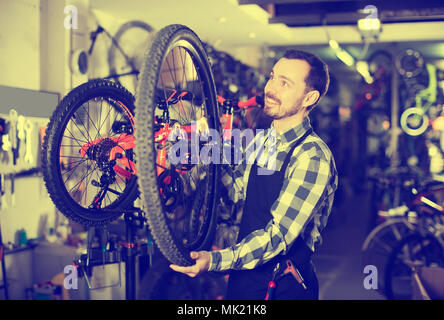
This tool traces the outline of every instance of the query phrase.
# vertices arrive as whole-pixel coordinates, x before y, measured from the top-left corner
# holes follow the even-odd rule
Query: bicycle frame
[[[167,159],[166,158],[166,149],[162,147],[167,143],[168,138],[173,130],[180,130],[187,134],[187,138],[189,139],[194,135],[199,135],[200,133],[208,130],[208,124],[205,118],[200,119],[195,124],[175,126],[171,127],[168,123],[155,134],[155,142],[160,143],[160,149],[157,154],[156,164],[158,165],[157,170],[158,177],[165,169]],[[230,141],[233,127],[233,115],[234,109],[239,108],[241,109],[260,105],[259,97],[255,96],[245,101],[234,101],[228,100],[218,95],[217,99],[223,110],[223,114],[221,117],[221,122],[225,122],[225,125],[223,129],[223,134],[222,138],[224,143]],[[178,103],[181,103],[180,99],[188,95],[188,92],[183,92],[179,93],[174,89],[172,95],[165,101],[168,102],[176,95],[179,99]]]
[[[105,146],[106,150],[106,154],[110,154],[107,159],[100,159],[104,162],[111,164],[113,170],[124,179],[129,179],[138,172],[136,164],[122,154],[136,147],[134,134],[120,133],[119,137],[104,137],[90,141],[81,146],[79,151],[82,158],[89,157],[95,159],[99,157],[97,150],[100,146],[108,141],[112,145],[109,147]],[[176,136],[180,137],[181,134],[185,134],[187,139],[191,139],[195,136],[208,131],[209,127],[205,117],[203,117],[196,122],[189,125],[180,125],[177,123],[171,126],[167,121],[163,121],[159,118],[155,118],[154,125],[159,127],[154,136],[154,141],[159,145],[156,157],[157,174],[158,178],[167,168],[167,150],[166,146],[169,138],[174,131],[178,132]],[[241,109],[261,105],[261,97],[255,96],[246,101],[230,101],[218,95],[217,100],[224,110],[220,121],[226,121],[223,131],[223,142],[226,143],[230,141],[233,127],[233,111],[237,108]],[[172,92],[166,100],[159,103],[160,106],[164,104],[178,104],[183,108],[182,101],[191,98],[193,94],[186,91],[179,92],[173,89],[168,89]],[[101,186],[102,188],[93,201],[94,206],[98,208],[108,186]],[[135,132],[135,122],[133,117],[127,108],[121,102],[117,102],[123,107],[129,118],[132,128],[132,132]],[[189,170],[183,167],[175,170],[181,175]],[[167,176],[163,181],[167,185],[171,183],[171,176]],[[189,153],[186,157],[190,159]]]
[[[444,216],[444,208],[439,204],[431,200],[429,197],[437,193],[444,192],[444,184],[434,189],[426,191],[427,190],[419,190],[417,189],[409,183],[405,183],[402,187],[409,190],[412,196],[407,202],[404,207],[402,206],[397,210],[395,210],[399,208],[390,209],[394,211],[381,211],[377,214],[382,217],[389,217],[402,215],[406,215],[410,211],[415,211],[416,207],[420,205],[423,209],[427,208],[432,210],[431,214],[436,214]],[[380,182],[384,183],[388,186],[392,186],[391,180],[383,178]]]

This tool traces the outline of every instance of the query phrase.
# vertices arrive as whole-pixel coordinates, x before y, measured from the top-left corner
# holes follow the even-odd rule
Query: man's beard
[[[269,116],[275,120],[278,120],[283,118],[290,117],[298,113],[302,108],[302,102],[304,97],[301,97],[290,109],[286,110],[281,110],[282,104],[281,100],[269,94],[267,94],[264,96],[270,98],[279,103],[279,105],[273,107],[277,109],[277,112],[273,113],[271,113],[272,107],[271,108],[267,107],[266,102],[265,104],[264,113]],[[283,111],[282,113],[280,112]]]

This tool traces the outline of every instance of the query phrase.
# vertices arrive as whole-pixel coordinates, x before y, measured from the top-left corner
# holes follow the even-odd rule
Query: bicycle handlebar
[[[244,101],[229,100],[217,95],[217,99],[220,104],[224,104],[234,108],[246,108],[254,106],[263,106],[264,102],[264,98],[263,95],[256,95],[258,96],[254,96],[249,99],[245,101]]]

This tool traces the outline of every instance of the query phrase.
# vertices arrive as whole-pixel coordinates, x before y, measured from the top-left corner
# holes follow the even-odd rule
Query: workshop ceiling
[[[290,27],[316,26],[329,25],[355,25],[357,20],[368,16],[368,13],[362,11],[364,8],[371,5],[377,8],[377,16],[384,24],[389,23],[423,22],[436,21],[444,21],[444,2],[441,0],[429,0],[425,1],[411,0],[377,0],[367,1],[345,0],[324,0],[320,1],[312,0],[238,0],[239,4],[255,4],[261,6],[270,12],[271,16],[269,20],[270,23],[283,23]]]
[[[158,29],[168,24],[179,23],[189,26],[204,40],[222,47],[253,45],[285,45],[308,44],[326,44],[328,40],[325,31],[326,29],[339,43],[361,43],[361,37],[356,25],[357,19],[365,14],[357,12],[370,2],[346,0],[335,1],[293,0],[132,0],[125,1],[117,0],[90,0],[92,8],[122,19],[136,19],[143,20]],[[380,42],[444,40],[444,1],[440,0],[415,1],[407,0],[375,0],[371,1],[378,9],[378,15],[382,22],[382,32],[379,38]]]
[[[415,1],[409,0],[374,0],[370,1],[332,0],[317,1],[312,0],[139,0],[90,0],[91,7],[94,11],[125,20],[143,20],[158,30],[166,25],[176,23],[187,25],[197,33],[202,40],[209,43],[220,50],[229,50],[237,47],[254,46],[274,47],[309,46],[313,49],[318,48],[323,58],[335,58],[328,46],[328,39],[332,38],[358,53],[363,42],[357,26],[357,19],[367,16],[361,11],[370,3],[378,9],[378,17],[382,23],[382,32],[370,47],[370,52],[381,47],[391,46],[394,42],[401,47],[414,45],[418,50],[424,50],[426,55],[438,58],[444,58],[443,41],[444,43],[444,1],[440,0]]]

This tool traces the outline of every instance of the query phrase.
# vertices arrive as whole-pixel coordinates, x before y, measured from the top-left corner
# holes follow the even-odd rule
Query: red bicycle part
[[[117,137],[103,138],[96,139],[83,145],[80,150],[81,157],[83,158],[88,154],[88,150],[93,146],[95,146],[102,142],[105,139],[109,139],[117,143],[117,146],[113,147],[110,151],[109,161],[116,160],[116,164],[113,167],[116,173],[128,179],[133,175],[136,175],[138,171],[135,163],[126,157],[122,155],[121,150],[129,150],[135,148],[135,136],[123,133]]]

